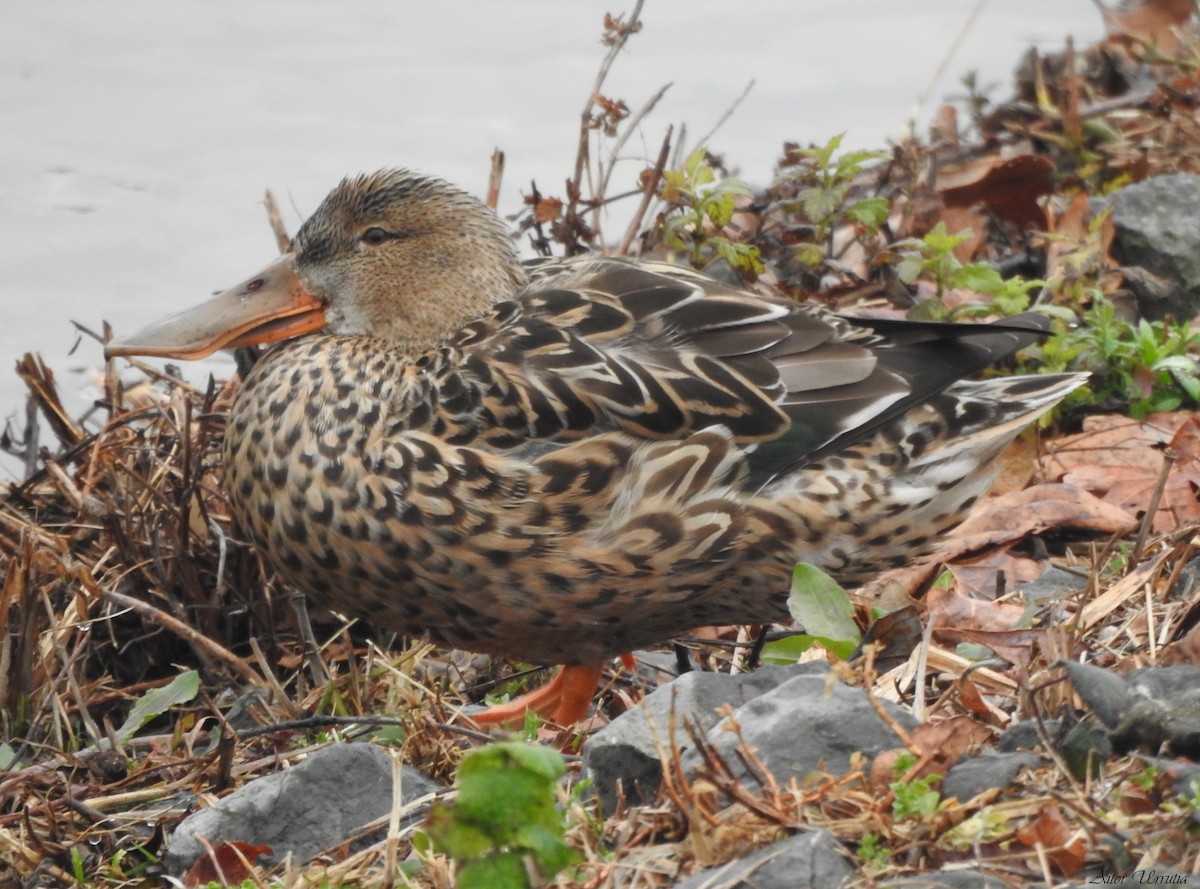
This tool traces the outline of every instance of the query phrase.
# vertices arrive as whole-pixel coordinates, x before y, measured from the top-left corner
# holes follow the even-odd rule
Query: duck
[[[483,202],[440,178],[401,168],[344,178],[299,228],[288,251],[256,274],[200,305],[106,343],[105,355],[200,359],[220,349],[267,346],[241,384],[227,420],[224,444],[225,481],[233,519],[281,577],[315,603],[396,633],[420,635],[445,646],[562,668],[548,684],[474,718],[480,724],[510,724],[531,709],[560,726],[584,719],[603,672],[614,657],[700,627],[786,620],[790,579],[797,562],[812,565],[850,586],[927,553],[987,489],[999,454],[1018,433],[1087,379],[1079,374],[970,378],[1044,336],[1046,319],[1031,313],[985,325],[848,318],[663,262],[594,255],[523,262],[508,228]]]

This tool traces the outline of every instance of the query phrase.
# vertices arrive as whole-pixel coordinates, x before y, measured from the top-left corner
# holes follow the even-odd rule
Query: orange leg
[[[584,719],[603,673],[606,664],[566,665],[547,683],[504,704],[491,707],[481,713],[472,714],[469,718],[481,726],[497,725],[512,728],[523,726],[526,711],[530,710],[560,726],[570,726]]]

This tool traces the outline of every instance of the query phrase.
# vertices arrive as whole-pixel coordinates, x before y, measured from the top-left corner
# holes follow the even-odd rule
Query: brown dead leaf
[[[929,620],[933,622],[935,638],[940,638],[950,630],[961,630],[1004,631],[1012,629],[1024,615],[1024,607],[1015,604],[1001,603],[972,598],[960,590],[935,588],[927,593],[925,600],[929,616]]]
[[[1034,643],[1039,641],[1045,633],[1045,629],[1017,629],[1001,631],[981,631],[964,628],[945,628],[935,633],[943,643],[952,643],[971,642],[987,646],[1000,657],[1020,668],[1026,667],[1032,658]]]
[[[1053,803],[1048,803],[1040,808],[1035,819],[1017,829],[1016,836],[1019,841],[1032,848],[1041,845],[1046,851],[1047,856],[1063,875],[1070,877],[1077,873],[1083,866],[1086,848],[1083,837],[1077,836],[1065,819],[1059,806]]]
[[[896,780],[895,764],[905,752],[919,754],[916,770],[905,776],[907,780],[918,779],[933,774],[944,776],[948,769],[969,753],[976,751],[992,737],[992,730],[969,715],[958,715],[948,719],[933,723],[923,723],[909,731],[910,748],[886,751],[875,758],[869,771],[869,779],[875,787],[885,787]]]
[[[956,684],[958,702],[969,712],[980,718],[990,721],[994,720],[995,716],[983,697],[977,685],[968,677],[963,677]]]
[[[1149,44],[1165,55],[1175,54],[1179,45],[1177,31],[1196,11],[1196,0],[1126,0],[1114,9],[1101,7],[1110,39],[1131,39]]]
[[[1162,666],[1184,664],[1200,666],[1200,623],[1190,629],[1183,637],[1163,648],[1160,653],[1159,662]]]
[[[985,497],[995,497],[1015,491],[1023,490],[1033,478],[1038,468],[1038,459],[1042,450],[1034,439],[1021,436],[1014,440],[1001,454],[993,466],[998,467],[996,476]]]
[[[240,841],[230,841],[213,845],[192,865],[183,878],[183,884],[187,887],[195,887],[215,883],[225,886],[236,886],[251,878],[253,874],[253,865],[260,855],[269,855],[272,851],[271,847],[263,845],[254,845]]]
[[[534,203],[533,212],[533,216],[536,222],[541,223],[548,223],[559,219],[562,213],[562,200],[552,197],[544,197]]]
[[[1030,534],[1042,533],[1054,529],[1069,529],[1106,535],[1130,534],[1137,526],[1136,519],[1123,510],[1101,500],[1082,488],[1071,484],[1042,484],[982,502],[958,528],[948,546],[938,551],[943,558],[1019,540]]]
[[[1200,418],[1194,413],[1154,414],[1140,422],[1129,417],[1110,415],[1089,418],[1084,424],[1084,431],[1051,444],[1043,461],[1043,468],[1048,476],[1082,488],[1136,517],[1145,513],[1160,481],[1166,447],[1175,454],[1152,525],[1154,532],[1165,532],[1200,517]]]
[[[941,774],[945,774],[945,769],[959,761],[963,756],[975,751],[992,738],[991,729],[968,716],[960,715],[934,723],[923,723],[911,731],[910,736],[915,747],[927,755],[932,755],[935,762],[942,767]]]
[[[947,207],[969,207],[981,205],[1002,219],[1023,228],[1041,228],[1044,224],[1044,214],[1037,199],[1054,191],[1054,163],[1047,158],[1032,154],[1023,154],[1005,158],[990,156],[982,157],[956,168],[945,168],[939,172],[938,190]]]
[[[1003,546],[970,559],[955,560],[948,565],[953,575],[958,588],[977,598],[988,599],[997,598],[1014,585],[1035,581],[1045,569],[1037,559],[1013,554],[1008,546]]]

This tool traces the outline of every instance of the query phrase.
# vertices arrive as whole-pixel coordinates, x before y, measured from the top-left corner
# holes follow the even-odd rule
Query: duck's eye
[[[390,239],[391,235],[383,228],[377,226],[373,226],[365,230],[361,237],[362,242],[368,245],[374,246],[379,245]]]

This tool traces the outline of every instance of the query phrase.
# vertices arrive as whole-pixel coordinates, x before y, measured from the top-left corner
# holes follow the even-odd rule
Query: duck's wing
[[[535,269],[532,285],[517,299],[464,330],[454,345],[461,355],[460,366],[487,383],[485,423],[505,429],[513,445],[529,438],[568,440],[615,429],[651,440],[676,439],[719,424],[750,451],[758,471],[774,472],[846,446],[952,384],[1038,338],[1036,324],[1023,318],[1005,326],[853,321],[810,311],[784,299],[754,294],[675,267],[610,259],[590,259]]]

